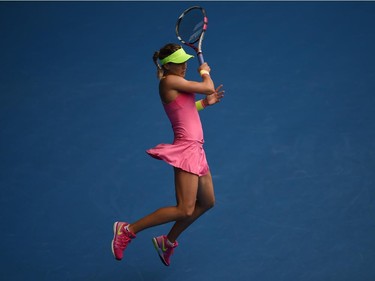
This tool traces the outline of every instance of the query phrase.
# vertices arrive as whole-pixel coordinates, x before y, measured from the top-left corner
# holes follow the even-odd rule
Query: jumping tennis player
[[[194,56],[186,53],[180,45],[170,43],[154,53],[153,60],[157,68],[157,74],[159,81],[159,94],[166,113],[172,125],[174,136],[174,144],[160,144],[146,151],[148,154],[157,159],[163,160],[174,167],[175,189],[177,206],[163,207],[133,223],[121,222],[115,222],[113,227],[114,235],[112,242],[112,251],[116,260],[121,260],[125,249],[137,233],[147,228],[171,222],[175,222],[169,233],[152,239],[155,247],[162,261],[166,266],[170,266],[170,258],[178,244],[177,239],[181,233],[199,217],[213,206],[215,201],[213,184],[203,145],[204,141],[202,127],[198,111],[217,103],[223,98],[222,84],[215,89],[214,84],[210,76],[210,68],[206,62],[197,69],[202,78],[202,82],[189,81],[184,78],[187,70],[187,61]],[[195,92],[207,96],[203,99],[195,101]]]

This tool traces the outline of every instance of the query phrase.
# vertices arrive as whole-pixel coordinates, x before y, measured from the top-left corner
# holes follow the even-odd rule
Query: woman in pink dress
[[[160,144],[146,152],[154,158],[162,160],[174,167],[176,200],[177,206],[163,207],[133,223],[121,222],[114,222],[114,237],[112,241],[112,250],[116,260],[121,260],[125,249],[138,232],[150,227],[174,221],[175,223],[168,234],[153,238],[154,245],[162,261],[166,266],[170,266],[170,257],[178,244],[177,239],[181,233],[199,217],[213,206],[215,201],[212,179],[203,146],[204,140],[202,127],[198,111],[203,109],[207,106],[218,103],[223,96],[222,85],[215,89],[214,84],[210,76],[210,68],[206,62],[198,68],[202,81],[189,81],[184,78],[187,70],[187,62],[192,56],[186,53],[179,44],[168,44],[154,54],[153,59],[156,66],[159,82],[159,93],[163,106],[172,126],[174,134],[174,140],[172,144]],[[203,94],[206,98],[196,101],[195,99],[195,93]]]

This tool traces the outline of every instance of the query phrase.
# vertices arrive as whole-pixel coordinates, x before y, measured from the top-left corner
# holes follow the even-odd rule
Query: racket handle
[[[204,63],[204,60],[202,52],[201,52],[197,54],[200,66],[201,65]]]

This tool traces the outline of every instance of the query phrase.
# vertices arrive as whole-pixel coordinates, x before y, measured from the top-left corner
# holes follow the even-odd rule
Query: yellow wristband
[[[196,101],[195,106],[196,104],[196,109],[199,111],[203,110],[205,107],[203,99]]]
[[[209,71],[205,70],[200,70],[200,75],[203,76],[205,74],[210,75]]]

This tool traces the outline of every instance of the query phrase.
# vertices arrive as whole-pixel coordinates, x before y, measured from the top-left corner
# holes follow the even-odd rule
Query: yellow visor
[[[179,49],[170,55],[161,60],[160,61],[161,65],[164,65],[168,63],[177,63],[177,64],[186,62],[186,61],[195,56],[190,55],[185,52],[183,48]]]

